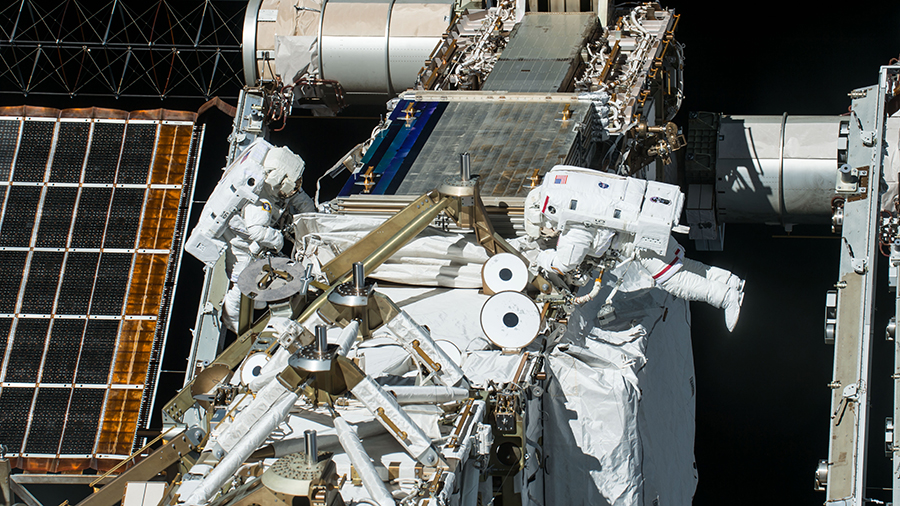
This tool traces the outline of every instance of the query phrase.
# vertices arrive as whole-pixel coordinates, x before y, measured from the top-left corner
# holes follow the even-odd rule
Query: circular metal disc
[[[524,262],[517,256],[511,253],[500,253],[489,258],[484,264],[482,270],[482,277],[485,290],[491,293],[497,293],[505,291],[521,292],[527,285],[529,276],[528,269]]]
[[[462,354],[458,346],[455,345],[452,341],[446,340],[435,340],[435,343],[455,364],[460,365],[462,361]]]
[[[245,359],[239,370],[241,383],[245,385],[249,385],[249,383],[261,374],[261,370],[269,362],[269,357],[266,353],[258,352],[250,355]]]
[[[531,343],[536,337],[540,327],[540,312],[534,302],[527,296],[519,292],[505,291],[494,295],[487,300],[482,308],[481,315],[481,323],[483,331],[491,342],[502,349],[520,349]]]
[[[237,284],[242,293],[251,299],[264,302],[283,300],[295,295],[302,289],[304,278],[304,270],[302,264],[296,262],[289,258],[283,257],[272,257],[270,266],[270,259],[266,258],[252,262],[241,272]]]
[[[334,357],[338,348],[336,344],[328,344],[324,354],[320,356],[316,347],[315,343],[300,348],[290,357],[288,363],[292,366],[310,372],[321,372],[330,370],[332,358]]]

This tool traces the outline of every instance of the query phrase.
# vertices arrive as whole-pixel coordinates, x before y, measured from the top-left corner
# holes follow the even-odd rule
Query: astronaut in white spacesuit
[[[527,235],[533,240],[558,234],[557,247],[541,250],[534,263],[544,271],[565,274],[577,269],[587,256],[601,258],[610,248],[618,253],[620,266],[628,262],[637,262],[656,285],[675,296],[690,300],[704,301],[715,307],[724,309],[727,329],[732,332],[737,322],[743,295],[743,281],[728,271],[685,258],[683,247],[668,235],[672,227],[678,223],[683,196],[676,186],[617,176],[571,166],[556,166],[545,176],[543,184],[530,192],[525,201],[525,225]]]
[[[274,147],[264,141],[258,141],[247,148],[227,170],[205,206],[199,222],[185,246],[186,250],[209,265],[214,265],[222,253],[226,254],[226,271],[232,284],[223,301],[223,322],[227,328],[237,332],[240,311],[241,293],[236,283],[241,273],[250,263],[269,254],[277,255],[283,247],[284,235],[275,226],[283,213],[297,214],[316,211],[313,201],[301,188],[302,176],[306,164],[300,157],[284,147]]]
[[[269,254],[278,254],[283,246],[284,237],[281,231],[273,227],[285,211],[294,214],[305,212],[314,212],[316,208],[312,200],[301,188],[302,178],[305,162],[300,157],[284,147],[275,147],[267,152],[262,164],[266,171],[265,183],[258,202],[245,205],[240,214],[235,214],[229,221],[228,226],[230,238],[226,268],[230,268],[231,287],[225,296],[223,304],[223,321],[227,328],[236,332],[238,327],[241,297],[241,292],[237,285],[238,278],[245,268],[252,262]]]

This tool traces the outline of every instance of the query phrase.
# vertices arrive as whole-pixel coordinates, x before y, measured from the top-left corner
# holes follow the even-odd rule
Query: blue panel
[[[421,111],[416,120],[407,126],[409,131],[402,142],[398,144],[394,150],[393,156],[384,167],[383,175],[372,193],[379,194],[390,193],[389,189],[396,190],[401,180],[406,174],[418,151],[415,147],[421,148],[446,105],[434,102],[418,103],[416,108]]]
[[[391,124],[387,131],[380,135],[362,160],[363,169],[349,178],[338,196],[344,196],[363,193],[364,188],[360,183],[370,166],[374,166],[372,172],[375,185],[370,194],[386,194],[396,189],[409,168],[416,155],[436,123],[441,113],[446,107],[446,103],[400,101],[390,115]],[[406,110],[412,104],[412,111]]]

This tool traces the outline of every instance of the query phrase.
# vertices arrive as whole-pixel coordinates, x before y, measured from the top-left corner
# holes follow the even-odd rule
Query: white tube
[[[474,442],[474,432],[477,424],[482,422],[484,417],[485,407],[485,402],[480,400],[474,402],[472,414],[465,422],[468,427],[463,427],[459,440],[460,446],[453,451],[444,450],[445,457],[450,458],[458,458],[461,465],[467,461],[472,449]]]
[[[360,323],[359,319],[354,319],[343,329],[338,339],[337,344],[339,348],[337,353],[342,356],[346,356],[355,341],[359,331]]]
[[[469,393],[467,389],[463,388],[442,386],[386,386],[385,389],[393,394],[399,404],[444,403],[448,402],[465,400],[469,397]]]
[[[396,504],[377,472],[375,467],[365,450],[355,430],[340,416],[334,419],[334,425],[338,435],[340,443],[370,496],[381,506],[392,506]]]
[[[200,505],[206,503],[217,494],[226,481],[232,478],[235,472],[257,448],[285,418],[299,397],[297,392],[286,392],[256,423],[247,434],[216,466],[202,481],[184,503],[188,505]]]
[[[580,305],[589,301],[593,300],[599,293],[602,285],[599,277],[595,281],[591,291],[587,294],[582,296],[576,297],[572,300],[573,304]]]
[[[290,391],[278,381],[274,380],[262,388],[246,406],[242,407],[231,423],[216,439],[216,446],[220,448],[225,452],[229,452],[247,437],[252,428]],[[217,453],[216,457],[222,457],[221,453]]]

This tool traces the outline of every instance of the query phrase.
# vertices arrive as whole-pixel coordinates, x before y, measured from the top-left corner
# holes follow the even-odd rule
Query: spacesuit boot
[[[235,282],[226,293],[223,301],[222,308],[223,312],[222,316],[222,320],[226,328],[237,334],[240,316],[241,296],[241,291]]]
[[[740,278],[728,270],[706,264],[702,262],[696,261],[685,257],[683,260],[683,268],[687,269],[712,281],[724,283],[742,293],[745,281]]]
[[[743,295],[738,289],[721,282],[708,279],[687,269],[681,269],[660,284],[663,289],[677,297],[693,301],[703,301],[717,308],[725,309],[725,322],[729,332],[733,331],[738,320],[742,301]]]
[[[741,306],[743,299],[743,293],[736,289],[730,287],[723,304],[723,308],[725,312],[725,320],[727,329],[731,332],[733,331],[738,320]],[[742,281],[740,285],[744,285]]]

